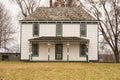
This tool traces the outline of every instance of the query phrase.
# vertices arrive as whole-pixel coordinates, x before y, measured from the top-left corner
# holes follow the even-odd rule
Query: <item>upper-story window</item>
[[[87,35],[87,27],[86,23],[81,23],[80,26],[80,36],[82,37],[86,37]]]
[[[57,23],[56,26],[56,36],[62,36],[62,23]]]
[[[39,23],[34,23],[33,26],[33,36],[39,36]]]

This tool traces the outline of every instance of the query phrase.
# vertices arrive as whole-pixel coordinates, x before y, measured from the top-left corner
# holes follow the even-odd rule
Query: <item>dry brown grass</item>
[[[120,80],[120,64],[110,63],[88,63],[72,62],[0,62],[0,80]]]

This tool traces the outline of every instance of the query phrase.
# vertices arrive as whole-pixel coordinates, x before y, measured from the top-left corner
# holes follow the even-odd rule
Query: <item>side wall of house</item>
[[[90,41],[89,42],[89,48],[88,52],[89,50],[88,57],[89,55],[89,60],[94,60],[92,61],[98,60],[98,25],[96,24],[87,24],[87,37]]]
[[[32,35],[32,31],[33,27],[32,29],[32,24],[22,24],[21,27],[22,32],[21,35],[21,60],[29,60],[29,56],[30,54],[29,49],[29,45],[30,45],[28,40],[31,39],[33,34]]]

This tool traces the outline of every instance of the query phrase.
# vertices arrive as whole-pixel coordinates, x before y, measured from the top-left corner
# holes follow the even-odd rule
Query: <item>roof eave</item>
[[[58,20],[60,21],[56,20],[52,21],[47,20],[49,21],[37,20],[19,20],[20,23],[25,22],[34,22],[32,23],[37,22],[102,22],[99,20],[81,20],[77,21],[79,20],[73,21],[72,20],[68,21]]]

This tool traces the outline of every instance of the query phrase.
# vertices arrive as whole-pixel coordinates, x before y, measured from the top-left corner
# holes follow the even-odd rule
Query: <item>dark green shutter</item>
[[[33,36],[39,36],[39,24],[38,23],[34,23],[33,26]]]
[[[39,56],[39,44],[32,44],[32,56]]]
[[[81,23],[80,26],[80,37],[86,37],[87,35],[87,27],[86,23]]]
[[[62,36],[62,23],[57,23],[56,26],[56,36]]]
[[[81,57],[85,57],[86,55],[87,49],[85,44],[80,44],[80,55]]]

